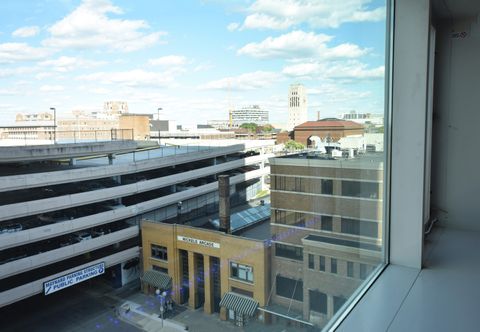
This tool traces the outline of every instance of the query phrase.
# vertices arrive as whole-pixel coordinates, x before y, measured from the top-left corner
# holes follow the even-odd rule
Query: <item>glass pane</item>
[[[21,153],[0,153],[0,182],[9,186],[0,190],[0,293],[0,307],[40,293],[46,284],[70,286],[57,277],[87,273],[90,281],[59,295],[77,292],[126,287],[114,294],[132,294],[128,285],[142,284],[134,295],[146,316],[176,318],[172,303],[186,309],[192,331],[203,327],[194,319],[199,312],[216,329],[220,319],[253,331],[323,330],[336,318],[385,262],[387,179],[385,128],[389,128],[385,99],[386,52],[387,0],[291,0],[203,1],[49,0],[37,5],[36,1],[0,1],[0,145],[13,145]],[[42,310],[44,295],[38,295],[39,304],[23,306]]]

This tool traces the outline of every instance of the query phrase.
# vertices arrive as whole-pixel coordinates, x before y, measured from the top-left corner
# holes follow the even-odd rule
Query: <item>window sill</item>
[[[390,324],[419,274],[420,270],[396,265],[389,265],[374,282],[352,309],[337,326],[333,326],[329,331],[345,332],[356,331],[360,332],[379,331],[387,331]]]
[[[233,277],[229,277],[229,280],[242,283],[247,285],[252,286],[254,285],[254,283],[246,280],[238,279]]]

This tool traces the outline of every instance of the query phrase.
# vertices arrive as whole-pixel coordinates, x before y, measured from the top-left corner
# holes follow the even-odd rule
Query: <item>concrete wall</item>
[[[480,223],[478,217],[478,191],[480,187],[480,177],[479,173],[480,155],[479,147],[480,135],[478,128],[480,121],[480,113],[478,109],[480,104],[480,95],[478,88],[480,81],[480,67],[478,63],[480,56],[480,24],[472,19],[464,19],[451,22],[441,20],[437,25],[437,48],[436,52],[433,135],[432,176],[432,207],[437,210],[440,220],[450,226],[473,230],[480,230]],[[465,39],[451,39],[451,30],[470,32]]]
[[[12,262],[0,265],[0,279],[1,279],[30,270],[54,263],[63,260],[88,252],[105,247],[112,244],[117,243],[139,235],[139,226],[133,226],[128,228],[108,234],[95,238],[45,252],[13,261]]]

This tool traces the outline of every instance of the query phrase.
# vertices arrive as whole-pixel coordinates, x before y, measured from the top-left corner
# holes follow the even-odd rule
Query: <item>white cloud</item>
[[[338,28],[342,23],[353,22],[380,21],[385,19],[385,7],[369,8],[367,6],[372,0],[344,0],[340,1],[322,0],[257,0],[247,9],[250,13],[246,18],[241,28],[244,29],[286,29],[303,23],[307,23],[314,28]]]
[[[16,37],[20,37],[24,38],[36,36],[39,32],[40,30],[38,26],[24,26],[26,27],[22,27],[16,30],[12,33],[12,36]]]
[[[328,59],[337,58],[354,58],[364,55],[367,51],[354,44],[347,43],[329,48],[326,44],[334,38],[324,34],[316,34],[312,32],[307,32],[296,30],[282,35],[278,37],[269,37],[258,43],[250,43],[238,50],[237,54],[251,56],[257,58],[307,58],[312,57]]]
[[[13,68],[6,68],[0,69],[0,78],[9,78],[13,76],[29,74],[34,73],[37,69],[34,67],[17,67]]]
[[[78,68],[91,68],[97,66],[102,65],[106,63],[105,61],[96,61],[73,57],[61,56],[57,59],[47,60],[40,63],[39,62],[39,66],[50,67],[55,71],[60,72],[66,72],[71,71]]]
[[[228,23],[227,30],[230,31],[234,31],[239,29],[240,25],[239,23],[233,22],[229,24]]]
[[[121,9],[115,6],[108,0],[84,0],[81,5],[72,12],[49,28],[50,37],[42,42],[45,46],[57,48],[78,48],[82,49],[91,48],[96,48],[109,51],[119,51],[126,52],[138,50],[156,44],[160,42],[160,37],[166,34],[165,32],[157,32],[147,33],[143,32],[150,27],[145,20],[138,20],[114,19],[107,16],[109,13],[118,15],[123,13]]]
[[[30,61],[41,60],[47,57],[51,53],[48,49],[44,48],[40,48],[32,47],[25,43],[2,43],[0,46],[0,63],[11,63],[25,61]]]
[[[187,64],[187,58],[184,56],[172,55],[168,55],[170,56],[165,56],[153,59],[151,59],[148,61],[150,65],[161,66],[181,66]]]
[[[42,92],[59,92],[64,90],[64,87],[59,85],[42,85],[39,90]]]
[[[221,79],[209,82],[205,84],[200,86],[199,89],[206,90],[249,90],[263,88],[270,86],[278,81],[283,79],[282,75],[274,72],[260,71],[253,72],[242,74],[238,76],[232,77],[228,77]]]
[[[132,87],[142,86],[145,87],[166,87],[172,84],[174,80],[173,76],[163,72],[152,72],[139,69],[134,69],[134,70],[115,72],[100,72],[84,75],[78,77],[79,80],[99,82],[103,84],[118,84],[123,86]]]
[[[287,66],[283,68],[282,73],[288,76],[296,77],[311,78],[319,77],[323,78],[346,79],[382,79],[384,76],[384,66],[380,66],[373,68],[368,68],[367,65],[356,60],[351,60],[347,61],[327,62],[324,63],[318,62],[299,63]]]

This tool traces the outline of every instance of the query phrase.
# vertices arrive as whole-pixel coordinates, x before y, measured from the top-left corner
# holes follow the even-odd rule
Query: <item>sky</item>
[[[385,31],[385,2],[373,0],[203,0],[154,1],[140,0],[1,0],[0,5],[0,125],[12,124],[16,114],[45,112],[55,106],[59,118],[68,117],[72,110],[99,111],[105,101],[118,100],[128,102],[130,112],[157,114],[157,109],[162,108],[160,117],[186,124],[205,123],[212,119],[228,119],[228,108],[257,104],[269,111],[271,124],[286,124],[288,108],[288,86],[300,82],[308,89],[309,120],[315,120],[319,110],[321,117],[333,117],[348,111],[383,113],[384,105]]]

